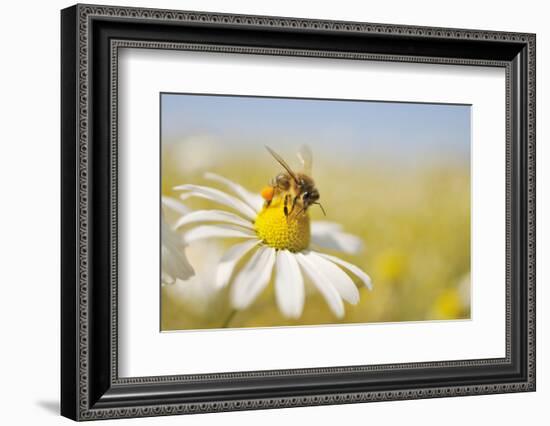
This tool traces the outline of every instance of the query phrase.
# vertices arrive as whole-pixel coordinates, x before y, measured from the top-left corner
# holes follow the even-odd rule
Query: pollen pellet
[[[267,201],[271,201],[274,195],[274,188],[270,186],[267,186],[263,188],[261,192],[261,196]]]
[[[307,213],[302,213],[298,215],[285,216],[284,211],[284,204],[280,199],[265,208],[257,215],[255,223],[255,229],[260,239],[267,245],[277,249],[286,249],[293,252],[297,252],[305,249],[309,246],[310,240],[310,221]]]

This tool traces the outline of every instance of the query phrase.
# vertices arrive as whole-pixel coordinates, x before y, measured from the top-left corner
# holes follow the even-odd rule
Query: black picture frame
[[[255,16],[88,5],[76,5],[61,11],[62,90],[61,145],[62,236],[61,329],[61,414],[75,420],[83,420],[286,407],[528,391],[535,391],[535,34]],[[262,371],[202,375],[119,378],[117,371],[117,160],[116,131],[117,49],[124,46],[165,49],[191,48],[249,54],[312,56],[356,60],[381,60],[503,67],[506,71],[506,223],[506,352],[505,358],[364,366],[328,366],[316,369]]]

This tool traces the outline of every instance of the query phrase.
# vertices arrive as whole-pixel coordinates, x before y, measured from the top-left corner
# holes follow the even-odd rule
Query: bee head
[[[313,188],[314,189],[306,190],[302,195],[302,200],[304,204],[304,205],[308,206],[318,201],[320,197],[320,195],[317,189]]]
[[[326,213],[324,209],[319,201],[320,197],[319,191],[315,188],[312,189],[308,191],[306,191],[302,194],[303,210],[306,210],[309,206],[314,204],[319,205],[319,206],[326,217]]]

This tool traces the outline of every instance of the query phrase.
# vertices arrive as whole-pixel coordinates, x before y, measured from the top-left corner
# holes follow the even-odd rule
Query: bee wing
[[[302,165],[302,169],[304,174],[311,176],[312,169],[313,157],[312,151],[309,145],[301,145],[297,153],[297,155]]]
[[[288,164],[275,152],[269,147],[267,145],[265,146],[268,151],[279,163],[289,174],[295,181],[296,182],[298,182],[296,175],[292,170]]]

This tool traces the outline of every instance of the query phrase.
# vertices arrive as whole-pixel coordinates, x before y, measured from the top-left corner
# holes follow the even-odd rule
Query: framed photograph
[[[62,85],[62,305],[61,413],[69,419],[84,420],[486,394],[535,390],[535,38],[534,34],[85,5],[77,5],[61,11]]]

